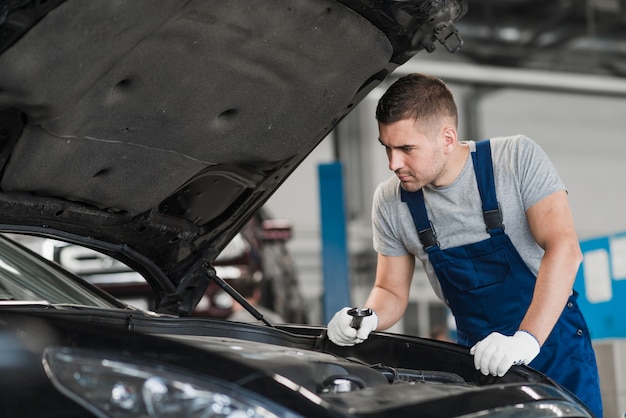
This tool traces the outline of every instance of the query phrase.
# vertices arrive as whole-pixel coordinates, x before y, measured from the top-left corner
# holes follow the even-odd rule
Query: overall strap
[[[472,155],[477,182],[478,187],[482,202],[483,216],[485,221],[487,232],[491,235],[496,235],[504,232],[504,226],[502,220],[502,214],[497,200],[496,193],[490,144],[489,140],[476,141],[476,151]]]
[[[400,187],[401,197],[401,201],[407,203],[410,212],[417,230],[419,239],[423,246],[425,251],[438,249],[439,245],[433,226],[428,217],[422,188],[415,192],[409,192]]]

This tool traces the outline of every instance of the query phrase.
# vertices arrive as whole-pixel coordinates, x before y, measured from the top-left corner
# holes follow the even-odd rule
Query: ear
[[[444,147],[447,152],[452,152],[458,143],[457,140],[457,133],[455,127],[446,124],[443,128]]]

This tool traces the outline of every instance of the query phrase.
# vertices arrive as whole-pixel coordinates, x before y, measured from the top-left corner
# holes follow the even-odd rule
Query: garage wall
[[[500,135],[508,133],[523,133],[537,141],[551,158],[569,190],[569,195],[580,239],[626,231],[626,196],[623,192],[626,173],[626,98],[599,97],[561,93],[550,93],[509,89],[495,92],[485,97],[481,105],[481,130],[487,135]]]

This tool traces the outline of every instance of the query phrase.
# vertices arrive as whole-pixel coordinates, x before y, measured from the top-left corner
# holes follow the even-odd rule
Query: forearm
[[[556,250],[546,251],[540,267],[531,304],[518,329],[529,331],[541,344],[545,342],[562,312],[572,291],[573,285],[582,257],[577,242]]]
[[[396,323],[403,315],[408,302],[410,287],[415,265],[415,259],[411,254],[395,257],[385,256],[379,254],[378,258],[375,284],[364,306],[372,309],[376,312],[379,321],[377,329],[382,330],[387,329]]]
[[[364,306],[374,310],[378,316],[378,321],[379,319],[377,330],[384,330],[389,328],[401,319],[403,315],[407,305],[408,298],[401,297],[379,286],[374,286]]]

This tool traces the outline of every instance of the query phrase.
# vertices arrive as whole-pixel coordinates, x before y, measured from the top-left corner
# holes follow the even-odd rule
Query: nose
[[[403,168],[404,164],[403,160],[402,155],[399,151],[391,149],[387,151],[388,160],[389,162],[389,166],[388,166],[391,171],[395,172],[400,169]]]

